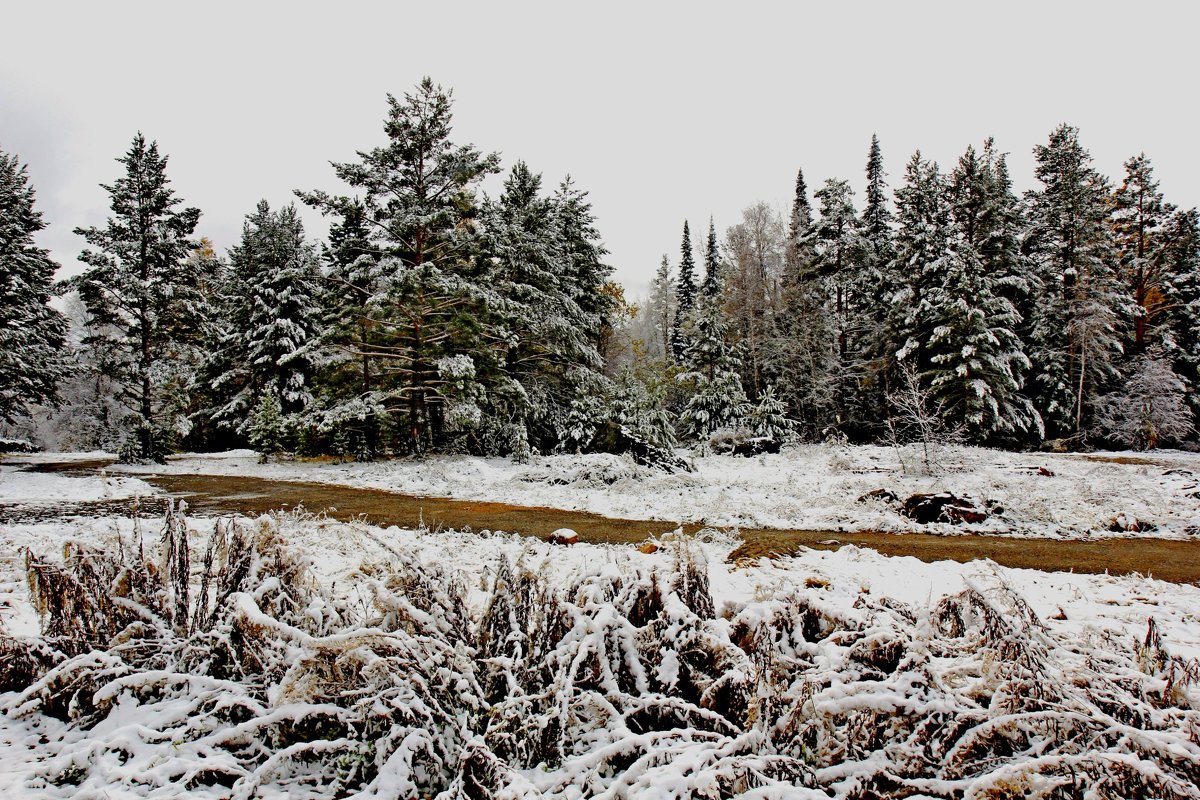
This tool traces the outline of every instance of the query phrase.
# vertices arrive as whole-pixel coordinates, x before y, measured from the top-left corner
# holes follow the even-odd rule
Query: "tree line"
[[[295,205],[274,209],[264,200],[245,219],[241,240],[224,255],[195,234],[201,213],[174,194],[158,144],[136,135],[108,192],[111,214],[102,226],[81,227],[83,273],[55,285],[56,264],[33,241],[43,225],[26,172],[15,156],[0,154],[0,420],[12,432],[33,429],[60,448],[118,450],[125,458],[155,460],[174,450],[236,447],[362,458],[435,451],[526,457],[532,452],[631,451],[639,458],[670,464],[677,443],[723,448],[742,441],[880,440],[906,393],[946,435],[989,446],[1032,447],[1049,440],[1147,447],[1191,441],[1200,367],[1200,221],[1164,200],[1145,156],[1131,157],[1116,188],[1095,170],[1073,127],[1061,125],[1036,152],[1038,188],[1018,197],[993,141],[968,150],[948,172],[915,153],[892,199],[877,139],[870,144],[863,211],[857,211],[850,182],[831,178],[810,196],[801,171],[788,220],[759,202],[719,240],[714,222],[696,243],[686,222],[677,266],[664,256],[646,302],[629,305],[614,280],[587,196],[568,179],[550,190],[523,161],[511,166],[495,199],[479,191],[484,178],[501,173],[500,156],[452,141],[452,94],[427,78],[401,99],[389,96],[383,143],[333,167],[346,193],[297,190],[297,199],[331,220],[326,242],[309,241]],[[48,301],[63,293],[66,319]]]
[[[761,202],[746,209],[719,249],[712,224],[703,251],[706,273],[700,282],[687,223],[677,270],[665,255],[647,299],[632,324],[623,360],[630,371],[656,375],[668,388],[689,383],[699,364],[713,364],[716,349],[726,365],[703,385],[704,410],[695,395],[676,399],[680,421],[695,436],[708,436],[721,427],[755,428],[752,407],[782,404],[785,416],[804,440],[878,441],[896,432],[888,423],[914,396],[944,435],[977,444],[1011,447],[1108,445],[1147,448],[1192,442],[1200,398],[1192,389],[1200,378],[1200,220],[1195,209],[1182,210],[1165,200],[1144,153],[1128,159],[1122,181],[1115,186],[1096,170],[1074,127],[1063,124],[1034,150],[1039,187],[1017,196],[1005,160],[991,139],[967,150],[947,172],[918,152],[911,157],[890,203],[879,142],[872,137],[861,213],[848,180],[829,179],[811,195],[799,171],[789,220]]]

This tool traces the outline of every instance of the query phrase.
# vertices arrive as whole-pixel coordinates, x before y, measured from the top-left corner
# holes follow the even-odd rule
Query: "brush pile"
[[[538,567],[519,546],[504,548],[483,579],[401,540],[393,542],[387,565],[364,565],[351,589],[337,592],[317,580],[288,532],[306,521],[294,515],[220,521],[206,544],[192,545],[184,515],[171,510],[158,542],[127,541],[113,552],[69,544],[60,561],[24,554],[31,597],[43,620],[40,638],[0,637],[0,702],[12,753],[25,746],[27,796],[460,798],[720,797],[877,798],[1200,798],[1200,677],[1196,664],[1171,655],[1153,620],[1138,641],[1052,635],[1022,598],[997,579],[920,609],[863,593],[852,607],[830,604],[816,581],[740,602],[715,603],[703,547],[683,538],[654,556],[603,560],[564,583]]]

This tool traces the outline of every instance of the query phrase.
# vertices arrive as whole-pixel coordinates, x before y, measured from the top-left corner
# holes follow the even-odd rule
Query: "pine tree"
[[[689,344],[684,331],[688,317],[695,304],[696,297],[695,266],[688,222],[685,220],[681,248],[681,258],[679,272],[676,284],[676,312],[673,324],[671,348],[675,362],[681,361]]]
[[[1120,311],[1127,305],[1118,276],[1108,225],[1108,183],[1091,165],[1091,157],[1079,142],[1077,129],[1063,124],[1050,135],[1047,145],[1035,147],[1036,173],[1044,188],[1029,193],[1030,232],[1023,247],[1035,258],[1040,282],[1037,305],[1032,312],[1030,356],[1033,362],[1033,393],[1049,436],[1083,435],[1094,398],[1115,378],[1121,347]]]
[[[172,436],[184,424],[164,394],[178,365],[171,351],[197,327],[199,277],[185,269],[185,258],[195,245],[190,239],[201,215],[196,208],[175,209],[179,204],[166,176],[167,157],[159,155],[156,142],[149,142],[138,132],[128,152],[117,161],[125,167],[125,174],[104,188],[110,193],[112,215],[104,228],[80,228],[75,231],[91,245],[79,258],[90,267],[73,281],[88,311],[89,340],[105,340],[112,361],[100,366],[118,383],[118,397],[128,411],[134,437],[125,451],[140,459],[159,460]]]
[[[722,288],[721,263],[714,221],[710,217],[710,226],[704,253],[705,265],[705,275],[702,287],[703,295],[710,298],[718,297],[721,293]]]
[[[402,102],[389,94],[385,145],[359,154],[359,162],[334,164],[335,173],[350,186],[363,192],[362,200],[319,192],[298,192],[303,201],[344,220],[361,201],[371,226],[371,248],[382,256],[378,267],[381,285],[366,310],[366,317],[381,331],[379,339],[357,345],[360,352],[386,363],[387,383],[379,387],[383,401],[395,412],[406,434],[401,446],[420,452],[436,444],[442,433],[442,407],[436,363],[444,354],[479,353],[483,347],[479,326],[483,318],[478,278],[475,186],[487,175],[498,171],[498,155],[483,155],[472,146],[451,143],[451,95],[427,77]]]
[[[57,267],[45,250],[36,246],[33,236],[46,227],[41,214],[34,207],[35,193],[29,185],[25,166],[20,164],[15,156],[0,152],[0,312],[0,422],[13,422],[17,416],[26,414],[30,403],[56,403],[58,383],[66,376],[67,361],[63,356],[67,327],[65,318],[49,305],[53,274]]]

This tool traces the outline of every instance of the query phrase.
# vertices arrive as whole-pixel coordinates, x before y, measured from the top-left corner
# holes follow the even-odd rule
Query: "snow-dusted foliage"
[[[123,796],[545,798],[633,797],[959,798],[1006,797],[1200,797],[1198,664],[1172,655],[1154,619],[1134,642],[1089,629],[1049,628],[997,574],[924,606],[912,606],[862,590],[848,603],[816,576],[760,587],[751,597],[718,603],[711,592],[709,554],[720,551],[699,540],[676,539],[653,558],[615,549],[574,569],[546,570],[544,549],[502,537],[485,575],[461,573],[416,539],[373,537],[388,563],[364,563],[340,594],[319,585],[288,539],[321,521],[293,516],[219,522],[205,547],[190,546],[187,520],[173,511],[158,543],[125,540],[116,552],[69,545],[62,562],[25,553],[32,599],[43,618],[41,637],[0,639],[6,736],[42,737],[43,757],[18,765],[30,797],[75,797],[119,789]]]
[[[1187,391],[1184,383],[1175,373],[1167,359],[1152,351],[1135,361],[1120,390],[1103,396],[1099,399],[1095,425],[1097,437],[1109,439],[1121,445],[1141,450],[1180,443],[1194,430],[1192,413],[1186,402]]]
[[[197,208],[181,208],[166,176],[167,157],[159,155],[158,146],[138,133],[120,162],[125,168],[124,174],[107,187],[112,214],[104,227],[76,228],[89,246],[79,257],[89,268],[72,280],[88,312],[86,343],[105,358],[98,368],[113,381],[114,393],[123,407],[127,438],[123,453],[133,459],[158,460],[186,428],[186,410],[179,397],[198,359],[194,349],[203,318],[210,310],[203,308],[201,289],[206,276],[184,261],[196,244],[190,239],[201,215]]]
[[[29,404],[57,401],[57,383],[65,376],[68,364],[63,355],[67,325],[63,315],[49,305],[50,290],[56,265],[45,250],[36,246],[33,236],[45,228],[41,213],[34,208],[34,191],[28,184],[26,169],[15,156],[0,151],[0,298],[0,399],[0,424],[27,414]]]

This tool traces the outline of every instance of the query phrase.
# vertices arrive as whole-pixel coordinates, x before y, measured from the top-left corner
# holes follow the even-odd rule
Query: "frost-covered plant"
[[[582,798],[627,796],[857,798],[1033,796],[1196,798],[1200,771],[1200,665],[1171,654],[1155,622],[1133,643],[1094,633],[1084,649],[1077,634],[1051,631],[1022,598],[1000,581],[975,583],[925,609],[862,593],[852,607],[832,603],[822,581],[802,582],[718,608],[711,595],[705,545],[682,537],[663,542],[666,553],[648,561],[619,548],[558,578],[543,565],[544,545],[506,546],[469,601],[466,578],[425,542],[394,538],[387,565],[361,567],[362,603],[352,608],[318,586],[286,540],[315,521],[297,516],[219,522],[204,552],[189,549],[188,522],[173,511],[156,548],[134,539],[115,552],[71,550],[60,564],[28,555],[34,601],[44,613],[44,636],[18,646],[0,637],[6,680],[28,680],[0,701],[9,725],[36,724],[49,743],[37,766],[42,796],[86,796],[119,785],[126,796],[160,796],[165,785],[197,797],[303,796],[307,797]],[[59,717],[66,725],[37,723],[38,714]]]
[[[937,475],[945,471],[945,447],[962,442],[964,433],[963,426],[951,426],[946,421],[942,406],[933,400],[931,392],[922,386],[919,373],[914,365],[908,362],[899,364],[900,387],[888,395],[889,415],[887,419],[885,441],[896,450],[902,470],[921,475]],[[919,458],[915,463],[905,453],[910,447],[916,449]]]
[[[1141,450],[1153,449],[1163,444],[1173,444],[1181,441],[1194,431],[1192,414],[1187,404],[1187,387],[1172,369],[1168,360],[1156,354],[1148,354],[1134,362],[1129,376],[1120,390],[1105,395],[1099,399],[1095,422],[1094,434],[1103,439],[1108,439],[1130,448]]]
[[[797,426],[795,421],[787,417],[785,404],[776,394],[773,386],[768,386],[747,418],[747,423],[755,436],[767,438],[777,441],[786,441],[794,435]]]

